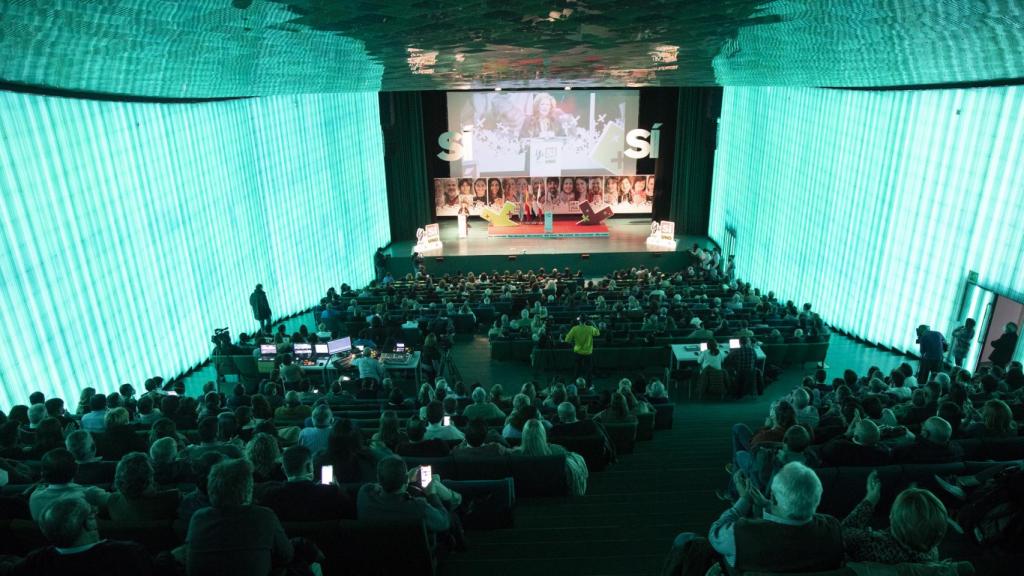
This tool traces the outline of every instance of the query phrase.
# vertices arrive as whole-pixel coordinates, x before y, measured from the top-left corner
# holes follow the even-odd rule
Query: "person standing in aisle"
[[[575,371],[574,378],[584,377],[589,387],[592,383],[593,364],[592,360],[593,348],[593,337],[601,335],[599,331],[588,318],[582,316],[577,319],[576,324],[571,328],[564,338],[565,342],[573,344],[573,350],[575,358]]]
[[[957,367],[962,367],[965,358],[970,348],[971,342],[975,335],[975,331],[976,321],[972,318],[967,318],[963,326],[958,327],[953,330],[951,352],[954,362]]]

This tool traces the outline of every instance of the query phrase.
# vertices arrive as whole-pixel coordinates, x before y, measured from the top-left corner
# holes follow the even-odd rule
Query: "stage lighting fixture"
[[[572,89],[571,86],[565,86],[564,89],[566,91],[570,91]]]
[[[583,253],[579,255],[582,260],[587,260],[590,258],[590,254],[586,253]]]
[[[494,91],[499,92],[503,89],[499,86],[494,88]]]
[[[513,261],[517,259],[517,256],[515,255],[509,255],[508,258],[508,260]]]
[[[439,262],[444,262],[444,257],[439,256],[434,258],[435,262],[441,263]]]

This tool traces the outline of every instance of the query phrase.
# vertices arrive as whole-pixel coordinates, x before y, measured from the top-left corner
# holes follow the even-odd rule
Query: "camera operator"
[[[600,332],[587,316],[581,316],[576,319],[573,326],[565,336],[563,341],[573,344],[573,350],[575,358],[575,367],[574,378],[585,377],[588,387],[592,386],[592,379],[593,365],[592,358],[594,337],[599,336]]]

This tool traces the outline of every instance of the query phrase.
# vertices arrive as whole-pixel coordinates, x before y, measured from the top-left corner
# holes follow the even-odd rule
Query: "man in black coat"
[[[260,324],[261,330],[269,334],[272,325],[271,320],[272,313],[267,296],[263,289],[262,284],[257,284],[254,291],[250,296],[249,302],[253,312],[254,317]]]

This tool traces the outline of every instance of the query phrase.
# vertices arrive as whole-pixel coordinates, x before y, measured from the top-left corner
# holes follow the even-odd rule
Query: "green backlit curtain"
[[[380,94],[380,100],[385,152],[385,171],[387,179],[388,206],[391,217],[391,239],[396,240],[414,240],[416,229],[431,222],[431,190],[428,186],[421,95],[417,92],[391,92]]]
[[[727,227],[735,227],[738,276],[788,299],[812,302],[828,322],[870,341],[916,352],[914,328],[923,322],[948,332],[959,292],[970,269],[978,271],[981,285],[1018,298],[1024,293],[1024,105],[1024,87],[876,92],[815,89],[725,88],[715,169],[710,236],[721,242]]]
[[[673,173],[671,206],[668,219],[675,221],[677,234],[704,235],[708,233],[709,215],[718,109],[722,93],[720,88],[679,88],[679,94],[675,149],[678,158]]]
[[[369,93],[264,98],[195,104],[154,104],[101,102],[0,92],[0,320],[9,334],[0,351],[0,408],[25,400],[32,390],[61,396],[72,406],[85,385],[106,392],[153,375],[174,376],[201,362],[209,353],[212,329],[229,325],[234,334],[255,328],[247,298],[257,282],[264,285],[276,318],[315,305],[328,286],[347,282],[356,286],[373,279],[372,252],[388,240],[387,211],[377,95]]]

